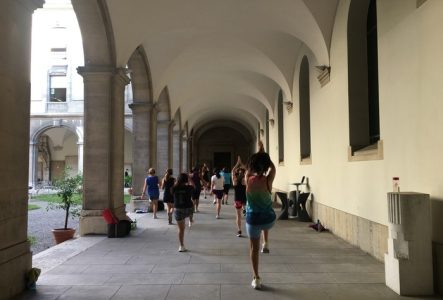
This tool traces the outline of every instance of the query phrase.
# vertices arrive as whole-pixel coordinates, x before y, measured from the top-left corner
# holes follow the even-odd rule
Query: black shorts
[[[201,192],[201,187],[197,187],[193,190],[192,195],[192,200],[194,200],[199,199]]]

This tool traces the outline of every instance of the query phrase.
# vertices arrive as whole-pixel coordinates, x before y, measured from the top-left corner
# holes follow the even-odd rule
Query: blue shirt
[[[222,172],[219,173],[224,177],[224,183],[225,185],[229,184],[230,186],[231,182],[231,173],[227,172],[226,173],[222,171]]]

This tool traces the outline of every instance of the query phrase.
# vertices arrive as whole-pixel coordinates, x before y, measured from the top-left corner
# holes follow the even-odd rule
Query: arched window
[[[280,89],[278,96],[277,110],[278,112],[278,142],[279,156],[278,154],[279,159],[279,163],[284,161],[284,142],[283,115],[283,97],[282,92]]]
[[[270,126],[269,121],[269,112],[270,111],[266,110],[266,120],[265,124],[266,128],[265,129],[266,145],[266,150],[269,154],[269,124]]]
[[[348,40],[348,84],[349,106],[349,121],[350,143],[352,152],[359,150],[375,143],[380,140],[379,111],[378,72],[377,22],[376,5],[376,0],[360,0],[351,2],[349,11],[347,32]]]
[[[309,70],[309,64],[308,60],[305,55],[302,60],[300,68],[299,83],[299,101],[300,109],[299,107],[300,130],[300,150],[301,160],[311,157],[311,143],[310,120],[310,93]]]

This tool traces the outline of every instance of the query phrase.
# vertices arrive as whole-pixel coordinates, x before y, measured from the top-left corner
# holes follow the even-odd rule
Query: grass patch
[[[42,208],[41,207],[37,205],[33,204],[28,204],[28,210],[34,210]]]
[[[62,201],[60,197],[56,194],[43,194],[39,195],[34,195],[32,199],[33,199],[41,201],[56,203],[61,203]],[[75,203],[79,205],[82,203],[81,198],[81,194],[75,194],[72,196]]]
[[[47,202],[60,203],[61,201],[60,197],[55,194],[43,194],[39,195],[35,195],[31,198],[34,200],[44,201]],[[73,197],[73,198],[77,204],[81,204],[80,196],[79,194],[75,194]],[[131,195],[127,194],[128,195],[124,195],[124,203],[127,204],[129,203],[131,199]]]

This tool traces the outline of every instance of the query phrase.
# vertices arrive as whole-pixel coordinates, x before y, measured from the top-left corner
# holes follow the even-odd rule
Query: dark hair
[[[271,160],[269,154],[265,152],[259,152],[254,154],[250,157],[247,165],[250,172],[256,173],[259,175],[263,175],[269,168],[271,164]]]
[[[165,175],[165,179],[167,180],[172,176],[173,172],[173,170],[169,168],[168,170],[167,168]]]
[[[188,174],[184,173],[182,173],[178,176],[175,186],[181,185],[185,185],[188,181]]]
[[[221,177],[220,173],[220,169],[219,168],[215,168],[214,171],[214,176],[215,174],[217,178],[220,178]]]

